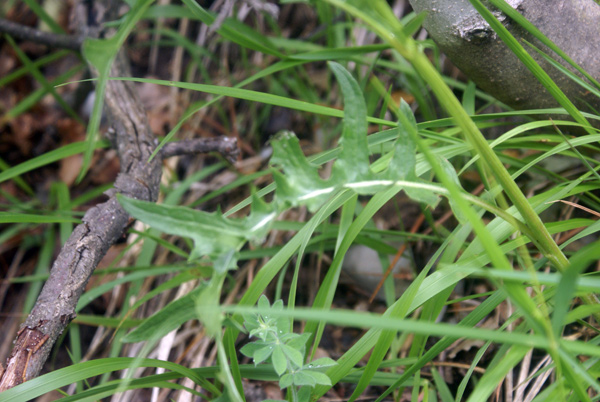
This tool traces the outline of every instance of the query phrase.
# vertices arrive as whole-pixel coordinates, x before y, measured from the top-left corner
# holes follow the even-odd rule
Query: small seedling
[[[279,377],[279,384],[282,389],[290,388],[291,401],[298,402],[308,401],[311,394],[311,389],[318,385],[324,385],[331,386],[331,382],[328,376],[318,370],[338,364],[330,358],[320,358],[305,365],[306,351],[306,346],[311,334],[307,333],[299,334],[291,332],[290,319],[269,314],[268,310],[274,313],[284,310],[283,300],[277,300],[271,306],[266,296],[262,295],[258,302],[258,307],[262,313],[252,314],[244,314],[244,325],[250,336],[259,339],[247,344],[241,349],[241,353],[253,359],[255,365],[262,363],[270,363]]]

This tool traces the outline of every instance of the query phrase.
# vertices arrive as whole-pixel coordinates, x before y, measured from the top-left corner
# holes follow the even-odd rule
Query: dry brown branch
[[[0,32],[2,32],[10,35],[16,39],[25,40],[54,47],[80,51],[84,39],[83,35],[78,36],[72,35],[56,34],[42,31],[18,24],[8,20],[0,18]]]
[[[76,305],[92,273],[111,245],[122,236],[131,219],[114,196],[119,193],[133,198],[156,202],[159,192],[162,158],[182,153],[217,151],[229,158],[235,155],[237,150],[234,139],[210,140],[193,140],[182,145],[175,143],[167,144],[158,158],[148,161],[158,142],[149,127],[146,115],[132,83],[124,81],[109,81],[106,88],[105,101],[111,125],[110,138],[119,156],[121,168],[113,189],[108,192],[109,200],[87,211],[80,224],[75,229],[63,247],[53,265],[49,276],[30,314],[17,333],[13,348],[3,372],[0,366],[0,392],[38,376],[56,340],[74,317]],[[129,68],[122,52],[112,67],[111,76],[129,76]],[[35,41],[40,35],[30,35],[27,39]],[[54,41],[55,46],[61,45]]]
[[[223,155],[229,162],[233,163],[236,161],[239,151],[236,139],[231,137],[222,137],[220,138],[204,138],[187,140],[183,140],[166,144],[161,151],[161,155],[163,159],[171,156],[193,154],[213,152],[217,152]]]

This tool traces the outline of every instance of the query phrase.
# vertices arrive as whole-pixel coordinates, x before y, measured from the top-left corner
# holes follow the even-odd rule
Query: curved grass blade
[[[65,158],[86,151],[88,144],[85,142],[76,142],[51,151],[22,163],[11,168],[6,169],[0,173],[0,183],[7,180],[14,178],[22,174]],[[95,144],[95,149],[108,147],[109,145],[108,141],[103,140]]]
[[[127,369],[139,361],[140,367],[161,367],[179,374],[192,380],[198,384],[202,384],[204,379],[203,375],[194,370],[185,367],[171,362],[149,359],[125,358],[107,358],[80,363],[46,374],[23,383],[0,394],[0,402],[8,402],[32,400],[39,396],[72,383],[105,373],[115,372],[114,371]]]

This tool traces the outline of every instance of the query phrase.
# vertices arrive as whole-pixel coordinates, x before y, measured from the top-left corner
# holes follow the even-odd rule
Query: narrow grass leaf
[[[64,30],[56,20],[46,12],[46,10],[42,7],[38,1],[34,0],[22,0],[37,16],[42,21],[50,28],[53,33],[61,34],[64,33]]]
[[[521,362],[526,353],[530,350],[530,347],[524,346],[520,344],[515,344],[508,349],[507,353],[503,356],[501,360],[495,367],[488,369],[484,375],[477,384],[467,400],[467,402],[478,402],[487,400],[497,387],[499,382],[498,379],[506,376],[508,372]]]
[[[566,322],[567,315],[571,306],[577,285],[577,282],[581,274],[592,264],[596,262],[600,259],[600,251],[599,242],[597,241],[580,249],[570,260],[571,265],[562,273],[562,277],[556,291],[554,313],[552,319],[552,325],[555,335],[558,337],[562,335],[562,330]]]
[[[45,76],[41,73],[37,67],[21,49],[15,42],[11,36],[5,35],[6,39],[28,71],[42,87],[45,93],[51,94],[59,105],[66,111],[69,116],[79,123],[83,123],[79,116],[63,98],[57,92],[54,85],[47,80]]]
[[[598,97],[600,97],[600,84],[599,86],[596,80],[591,82],[596,82],[597,86],[592,85],[587,81],[583,79],[545,53],[540,49],[535,46],[529,42],[523,40],[529,47],[535,51],[549,63],[563,74],[586,90]],[[590,79],[587,76],[590,75],[586,72],[586,78]],[[592,76],[591,80],[593,80]]]
[[[392,343],[396,335],[396,331],[382,331],[380,336],[375,346],[359,382],[349,400],[350,401],[356,400],[369,384],[380,366]],[[428,264],[419,274],[404,292],[398,301],[390,308],[386,312],[390,317],[401,318],[405,318],[414,299],[420,290],[421,286],[433,264]]]
[[[333,48],[324,48],[317,50],[304,52],[291,55],[286,58],[289,60],[316,61],[321,61],[340,60],[352,58],[366,54],[376,52],[380,52],[389,49],[389,45],[385,44],[373,44],[373,45]]]
[[[20,115],[32,107],[43,98],[43,97],[47,92],[45,88],[39,88],[30,93],[21,100],[13,107],[4,114],[0,120],[1,121],[6,121]],[[50,86],[54,87],[58,85],[63,84],[70,78],[77,73],[83,70],[85,66],[82,64],[78,64],[61,74],[49,83]]]
[[[247,26],[232,19],[225,19],[218,28],[217,32],[226,39],[243,47],[254,50],[280,58],[286,57],[274,47],[270,42],[268,38]],[[194,17],[199,19],[209,27],[215,22],[215,17],[196,2],[191,0],[182,0]]]
[[[200,286],[189,293],[176,300],[173,301],[163,308],[151,316],[147,318],[136,328],[121,339],[124,342],[139,342],[154,339],[159,339],[171,331],[177,329],[184,323],[190,320],[197,318],[195,307],[197,297],[204,288],[204,286]]]
[[[16,177],[14,180],[15,184],[20,188],[27,194],[32,197],[36,194],[34,192],[31,187],[26,181],[19,177]],[[10,165],[7,163],[1,158],[0,159],[0,172],[3,172],[9,169],[10,169]],[[15,204],[17,203],[16,201]]]
[[[177,123],[165,137],[152,153],[150,160],[154,158],[163,146],[172,139],[186,121],[197,112],[219,101],[224,95],[220,95],[207,102],[197,102],[191,105],[183,114],[183,115]],[[302,61],[283,60],[263,69],[257,73],[234,86],[234,88],[240,88],[259,79],[290,68],[303,64]]]
[[[454,399],[450,390],[444,379],[440,374],[438,370],[432,367],[432,374],[433,378],[437,391],[440,396],[442,402],[454,402]]]
[[[325,277],[322,282],[318,292],[313,303],[312,309],[316,310],[330,308],[337,288],[343,260],[349,248],[358,234],[378,210],[388,201],[400,191],[400,187],[392,187],[384,191],[375,194],[350,226],[343,240]],[[313,334],[313,351],[318,347],[324,328],[324,322],[310,321],[305,326],[305,332]]]
[[[293,310],[272,311],[267,314],[276,317],[292,317],[310,322],[316,322],[320,321],[338,325],[361,328],[374,328],[387,329],[412,333],[428,334],[436,336],[446,336],[458,338],[480,339],[513,346],[515,345],[545,350],[549,350],[552,346],[550,340],[543,335],[531,334],[520,334],[517,338],[513,332],[509,332],[477,328],[469,328],[464,326],[441,323],[423,322],[415,320],[394,318],[378,314],[332,309],[297,308]],[[587,342],[562,339],[558,343],[559,347],[563,348],[571,353],[577,353],[600,358],[600,346]],[[221,306],[220,311],[244,314],[259,313],[264,315],[268,310],[243,306]],[[208,311],[212,307],[200,308],[201,311]]]
[[[182,284],[208,276],[208,273],[203,273],[193,268],[192,269],[188,269],[180,273],[168,280],[155,287],[134,303],[131,307],[130,311],[133,311],[152,298],[168,290],[179,287]],[[175,267],[170,267],[170,273],[173,273]]]
[[[182,82],[178,82],[154,79],[148,79],[132,77],[112,77],[111,80],[122,80],[136,82],[142,82],[174,87],[225,96],[279,106],[321,115],[336,117],[343,117],[343,111],[330,107],[314,104],[307,102],[276,95],[233,87],[227,87],[212,85]],[[395,127],[397,123],[373,117],[368,117],[369,123],[379,124],[391,127]],[[206,105],[202,104],[199,108],[190,110],[190,115]],[[294,62],[288,62],[291,66]]]
[[[315,229],[321,222],[332,214],[351,198],[355,195],[349,191],[345,191],[337,194],[319,210],[293,238],[285,244],[286,245],[261,268],[243,296],[237,305],[244,306],[250,306],[255,304],[261,295],[277,274],[281,270],[296,251],[301,247],[302,243]],[[228,327],[227,331],[233,331],[237,337],[237,330]],[[241,318],[236,315],[236,319]]]
[[[25,382],[17,386],[5,391],[0,394],[0,402],[8,402],[33,400],[39,396],[72,383],[105,373],[110,373],[115,371],[127,369],[138,362],[138,358],[106,358],[80,363],[64,368],[60,369]],[[190,378],[196,383],[201,383],[204,378],[195,371],[175,363],[152,359],[141,359],[138,364],[142,367],[161,367],[175,372],[184,377]]]
[[[454,341],[460,337],[455,337],[448,335],[444,335],[433,347],[429,348],[423,356],[418,359],[418,361],[406,369],[402,375],[378,398],[376,402],[382,402],[386,396],[399,387],[405,385],[414,374],[450,346]],[[488,297],[483,303],[478,306],[462,320],[456,326],[463,326],[469,328],[474,326],[486,317],[504,301],[506,297],[502,292],[495,292],[492,296]]]
[[[32,61],[32,67],[37,68],[44,66],[62,58],[71,53],[67,50],[59,50],[38,59]],[[27,73],[28,69],[25,67],[21,67],[13,71],[0,78],[0,88],[15,80]]]
[[[116,286],[152,276],[171,273],[174,271],[173,267],[166,267],[162,268],[146,270],[141,269],[128,275],[123,276],[96,286],[85,292],[80,298],[76,307],[76,312],[80,311],[98,297],[105,293],[113,290]]]
[[[38,224],[45,223],[80,223],[80,220],[70,217],[57,216],[45,215],[21,214],[16,213],[0,212],[0,223],[34,223]]]

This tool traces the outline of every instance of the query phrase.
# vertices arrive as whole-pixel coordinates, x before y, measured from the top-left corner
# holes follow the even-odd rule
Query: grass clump
[[[202,84],[189,79],[111,77],[172,90],[182,105],[163,115],[168,108],[150,110],[151,117],[163,118],[163,144],[183,133],[218,135],[226,132],[239,135],[245,156],[233,167],[219,160],[204,169],[189,159],[169,169],[172,174],[163,184],[164,199],[157,204],[119,197],[129,214],[150,227],[136,227],[108,265],[96,273],[99,282],[85,292],[78,308],[82,315],[69,330],[73,363],[0,394],[0,401],[33,398],[77,382],[62,400],[98,400],[122,392],[157,388],[160,396],[178,398],[190,393],[206,400],[251,401],[249,381],[264,387],[275,381],[281,399],[313,402],[331,393],[351,401],[365,395],[384,400],[482,401],[500,394],[499,400],[595,400],[600,393],[597,371],[599,354],[597,322],[599,281],[596,277],[598,224],[592,213],[598,211],[597,132],[502,26],[491,25],[565,109],[556,111],[575,120],[532,120],[549,110],[509,111],[468,83],[456,82],[436,62],[435,44],[412,39],[422,19],[411,13],[398,20],[385,1],[376,1],[367,9],[361,1],[328,0],[311,5],[280,6],[280,11],[304,10],[323,28],[310,36],[289,34],[268,10],[256,13],[255,25],[210,12],[195,2],[184,0],[182,5],[161,6],[140,1],[120,23],[117,39],[88,43],[83,56],[104,64],[129,35],[143,36],[136,23],[170,39],[167,49],[188,52],[179,67],[191,77],[202,76]],[[26,305],[30,306],[49,263],[56,228],[63,236],[80,214],[76,208],[99,194],[82,179],[94,152],[109,145],[94,138],[101,112],[97,105],[83,139],[11,166],[3,161],[0,182],[14,182],[14,193],[3,190],[5,228],[0,237],[7,240],[38,224],[48,225],[23,250],[43,249],[35,274],[10,279],[31,284]],[[356,302],[361,289],[345,282],[344,259],[352,246],[367,246],[375,251],[382,278],[401,241],[412,249],[413,272],[406,278],[387,277],[382,285],[384,302],[368,306]],[[36,199],[28,173],[78,154],[85,155],[80,183],[54,187],[49,207]],[[201,30],[209,26],[218,43],[190,46],[184,35],[158,17],[180,22],[189,17]],[[89,356],[83,356],[81,326],[100,326],[106,343]],[[96,314],[89,304],[113,288],[119,301]],[[587,134],[569,139],[561,132],[579,126]],[[359,30],[369,33],[370,43],[356,43]],[[28,71],[53,58],[27,62]],[[407,280],[402,292],[396,292],[394,281]],[[195,119],[202,115],[203,128],[195,130]],[[485,18],[487,9],[473,1]],[[232,57],[240,62],[228,72]],[[201,179],[211,185],[199,190]],[[71,200],[69,191],[82,193]]]

